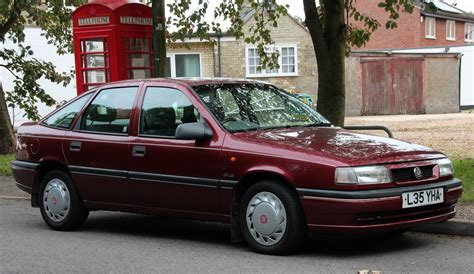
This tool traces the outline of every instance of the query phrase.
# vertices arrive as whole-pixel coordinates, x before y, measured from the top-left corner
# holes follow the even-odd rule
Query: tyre
[[[306,235],[306,225],[302,209],[297,196],[288,188],[276,182],[270,181],[263,181],[251,186],[244,195],[240,207],[239,218],[241,230],[245,240],[250,247],[257,252],[261,253],[274,255],[287,254],[294,252],[300,247]]]
[[[55,230],[65,231],[74,230],[80,227],[87,219],[89,212],[85,207],[82,200],[80,199],[72,181],[72,180],[68,174],[59,170],[49,172],[42,180],[39,196],[41,215],[48,226]]]

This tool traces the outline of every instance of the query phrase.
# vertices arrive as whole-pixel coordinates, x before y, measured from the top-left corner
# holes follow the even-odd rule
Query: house
[[[279,18],[278,27],[270,29],[275,44],[268,47],[268,54],[277,50],[280,54],[278,59],[279,69],[267,69],[259,70],[260,58],[254,45],[249,45],[241,39],[237,39],[229,34],[213,38],[216,44],[212,44],[198,39],[192,39],[168,46],[168,76],[175,77],[189,77],[189,76],[242,78],[255,79],[272,83],[292,92],[312,94],[315,98],[317,91],[317,69],[315,53],[307,28],[291,16],[287,15]],[[254,23],[254,10],[246,7],[241,13],[244,24],[243,30],[248,30],[248,26]]]
[[[433,58],[435,52],[437,57],[447,54],[456,53],[459,59],[459,76],[444,80],[452,81],[451,86],[459,82],[459,95],[449,98],[459,98],[460,109],[474,108],[474,80],[472,76],[474,72],[474,14],[466,12],[441,0],[416,0],[414,9],[412,13],[402,13],[397,21],[398,27],[392,30],[388,30],[383,26],[373,33],[369,42],[362,48],[353,50],[359,53],[381,52],[386,53],[403,53],[416,54]],[[354,6],[362,13],[371,15],[383,24],[388,18],[388,13],[375,5],[380,1],[374,0],[354,1]],[[455,102],[451,100],[440,100],[439,105],[426,108],[428,112],[441,112],[455,109]],[[446,84],[434,86],[434,88],[442,90],[436,94],[445,93]],[[449,102],[449,106],[440,106]]]
[[[346,61],[346,116],[396,114],[445,113],[459,112],[459,55],[442,53],[433,55],[421,54],[396,54],[388,55],[384,53],[353,53]],[[280,17],[277,28],[271,29],[271,33],[276,45],[272,49],[278,50],[280,54],[279,61],[280,68],[276,70],[267,70],[258,71],[259,58],[254,46],[246,44],[243,40],[229,36],[219,37],[213,55],[215,62],[213,73],[210,61],[202,65],[202,76],[231,77],[255,79],[270,82],[296,93],[305,93],[315,98],[317,94],[317,68],[315,55],[312,42],[307,29],[289,15]],[[188,43],[189,49],[183,46],[176,50],[172,50],[169,54],[184,54],[188,52],[210,57],[208,48],[195,42]],[[253,22],[254,10],[250,9],[242,11],[244,29]],[[174,64],[171,57],[171,68],[176,67]],[[373,7],[377,8],[377,3],[372,3]],[[195,57],[197,63],[199,58]],[[365,1],[356,1],[360,3]]]
[[[383,9],[378,7],[379,0],[366,0],[362,1],[354,1],[353,4],[356,9],[362,13],[376,18],[382,25],[372,35],[369,42],[362,48],[357,50],[401,49],[410,48],[441,47],[459,46],[474,43],[474,15],[466,12],[441,0],[415,0],[415,7],[412,13],[408,13],[402,12],[397,22],[398,26],[396,29],[386,29],[384,25],[388,18],[389,14]]]

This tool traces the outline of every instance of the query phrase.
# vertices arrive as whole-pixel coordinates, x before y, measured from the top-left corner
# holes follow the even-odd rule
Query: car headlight
[[[377,184],[388,183],[392,182],[390,171],[386,167],[382,166],[367,166],[363,167],[344,167],[336,169],[336,173],[335,180],[336,184],[347,184],[354,185]]]
[[[439,167],[440,177],[448,176],[453,175],[454,171],[452,163],[448,158],[444,158],[437,161]]]

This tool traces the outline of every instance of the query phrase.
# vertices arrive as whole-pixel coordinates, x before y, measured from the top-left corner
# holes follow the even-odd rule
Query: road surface
[[[258,272],[298,273],[309,272],[324,272],[355,273],[360,270],[367,269],[388,272],[463,273],[474,272],[474,238],[468,238],[412,233],[388,237],[352,238],[317,237],[307,241],[301,252],[291,256],[270,256],[255,254],[243,244],[232,244],[229,240],[229,228],[225,225],[160,217],[108,212],[92,212],[87,222],[80,231],[70,232],[58,232],[50,230],[42,221],[39,210],[30,207],[28,200],[16,200],[0,199],[0,272],[71,272],[92,273],[101,272],[138,273],[160,272],[183,273]]]

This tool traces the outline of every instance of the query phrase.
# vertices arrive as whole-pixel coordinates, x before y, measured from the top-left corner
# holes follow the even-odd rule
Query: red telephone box
[[[78,8],[72,13],[73,21],[73,42],[75,58],[77,89],[78,95],[94,87],[104,83],[119,80],[148,78],[153,75],[152,28],[152,8],[144,4],[123,0],[93,0]]]

